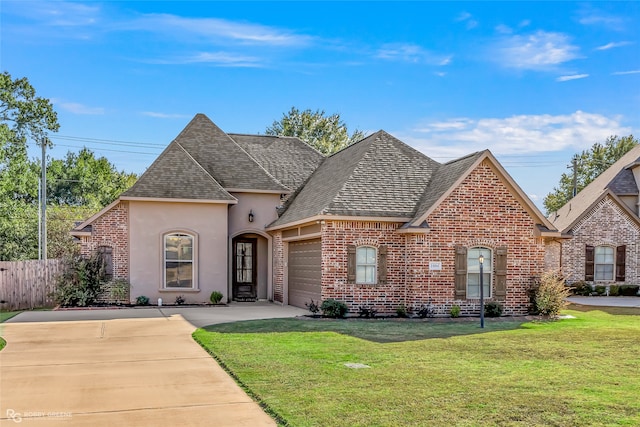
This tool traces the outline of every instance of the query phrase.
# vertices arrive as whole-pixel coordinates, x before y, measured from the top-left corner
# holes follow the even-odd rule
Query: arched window
[[[483,265],[483,293],[485,298],[491,298],[491,293],[492,273],[493,269],[492,260],[492,250],[484,247],[474,247],[467,250],[467,298],[480,298],[480,267],[479,258],[481,254],[484,258]]]
[[[194,255],[195,241],[195,236],[184,233],[169,233],[164,236],[164,288],[195,288],[195,259]]]
[[[361,284],[376,284],[377,257],[377,248],[370,246],[360,246],[356,248],[356,283]]]
[[[596,246],[594,256],[595,272],[595,281],[614,281],[615,261],[615,252],[613,247],[607,246]]]

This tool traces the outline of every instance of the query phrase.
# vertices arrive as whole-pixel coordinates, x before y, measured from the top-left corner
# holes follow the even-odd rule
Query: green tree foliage
[[[99,209],[114,201],[121,193],[133,185],[138,177],[134,174],[119,171],[104,157],[96,158],[93,152],[86,148],[82,148],[78,153],[68,152],[64,159],[51,161],[47,169],[48,181],[48,195],[49,203],[57,205],[82,206]]]
[[[591,149],[583,151],[577,158],[577,191],[579,192],[603,172],[630,150],[639,143],[638,139],[634,138],[633,135],[623,137],[611,136],[607,139],[604,144],[598,143],[594,144]],[[573,191],[573,171],[562,174],[559,185],[550,193],[544,198],[544,204],[547,214],[556,211],[569,201],[572,197]],[[572,163],[567,166],[572,169]]]
[[[267,128],[265,132],[268,135],[291,136],[297,137],[322,153],[326,155],[330,155],[363,138],[365,134],[359,130],[355,130],[350,136],[348,132],[347,126],[341,118],[339,114],[326,115],[324,110],[319,110],[313,111],[309,109],[301,111],[293,106],[290,111],[283,114],[283,117],[278,121],[274,121],[272,125]]]

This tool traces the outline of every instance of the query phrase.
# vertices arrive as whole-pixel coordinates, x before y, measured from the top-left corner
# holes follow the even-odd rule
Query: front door
[[[255,301],[257,294],[257,239],[253,238],[237,238],[233,240],[233,300],[240,301]]]

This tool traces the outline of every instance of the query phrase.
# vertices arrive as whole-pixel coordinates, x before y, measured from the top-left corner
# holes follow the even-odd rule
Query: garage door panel
[[[320,301],[321,297],[321,244],[320,239],[312,239],[314,240],[294,242],[289,243],[288,272],[288,284],[289,304],[304,308],[306,303],[313,299],[315,301]]]

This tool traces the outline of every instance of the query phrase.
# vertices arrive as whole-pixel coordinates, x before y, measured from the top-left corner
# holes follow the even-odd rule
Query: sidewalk
[[[594,306],[623,307],[635,307],[640,308],[640,297],[627,297],[623,296],[619,297],[593,296],[584,297],[582,296],[572,296],[566,299],[572,303],[583,305]]]

